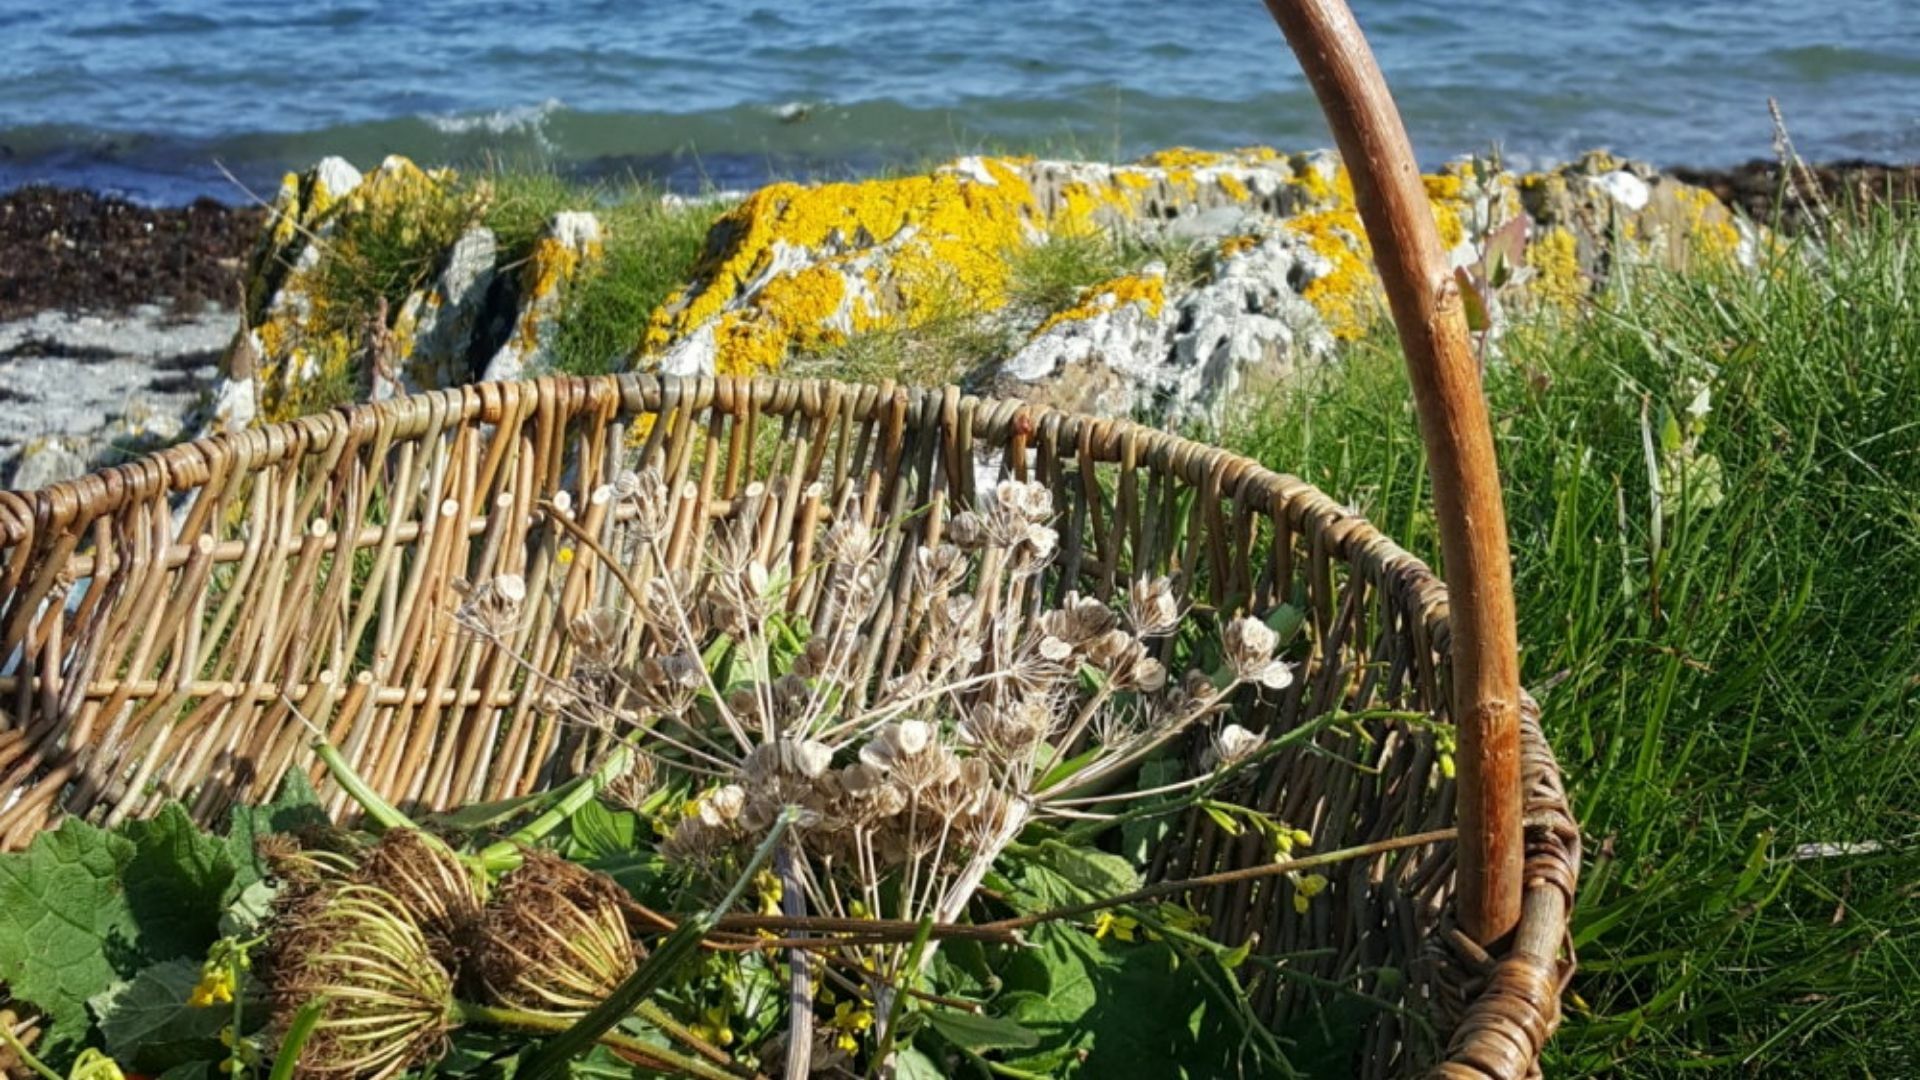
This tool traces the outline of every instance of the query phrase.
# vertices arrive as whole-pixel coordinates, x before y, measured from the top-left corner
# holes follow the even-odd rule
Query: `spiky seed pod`
[[[445,843],[417,829],[390,829],[369,851],[350,879],[355,882],[380,888],[394,895],[419,925],[433,950],[452,969],[457,969],[479,918],[483,899],[474,875]]]
[[[444,1052],[447,1035],[454,1025],[453,980],[447,968],[432,954],[425,935],[406,906],[392,893],[371,885],[347,882],[314,897],[309,905],[280,922],[269,941],[270,997],[275,1025],[282,1030],[302,1007],[319,1000],[320,1015],[302,1051],[299,1074],[331,1080],[392,1077]]]
[[[596,1007],[635,970],[639,957],[622,913],[620,887],[610,879],[545,852],[528,851],[523,864],[504,878],[484,915],[473,967],[486,994],[501,1005],[550,1016],[575,1017]]]

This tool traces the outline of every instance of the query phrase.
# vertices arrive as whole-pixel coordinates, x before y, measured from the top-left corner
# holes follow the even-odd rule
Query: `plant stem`
[[[12,1013],[7,1013],[4,1018],[0,1018],[0,1041],[25,1065],[48,1080],[66,1080],[36,1058],[17,1037],[12,1030]]]
[[[899,970],[900,986],[886,988],[889,999],[884,1006],[883,1027],[875,1050],[869,1075],[878,1076],[881,1070],[889,1067],[898,1025],[906,996],[917,979],[923,957],[927,951],[934,922],[932,916],[923,917],[904,963]]]
[[[592,799],[626,769],[632,761],[634,751],[631,745],[624,742],[614,748],[602,765],[547,810],[506,838],[483,849],[474,857],[481,866],[490,871],[510,869],[519,863],[519,849],[533,844],[550,833]]]
[[[295,1014],[284,1035],[269,1076],[269,1080],[293,1080],[297,1069],[301,1052],[318,1021],[324,1005],[324,998],[315,998],[300,1008]]]
[[[746,1073],[723,1068],[696,1057],[687,1056],[671,1049],[646,1042],[620,1032],[608,1030],[595,1037],[598,1043],[635,1059],[644,1066],[708,1080],[735,1080]],[[461,1021],[524,1031],[563,1032],[573,1023],[564,1019],[502,1007],[457,1001],[454,1009]]]
[[[813,995],[809,956],[803,948],[794,948],[788,952],[789,978],[789,1032],[786,1066],[786,1080],[805,1080],[810,1072],[813,1035]],[[783,914],[790,918],[806,917],[806,897],[797,864],[799,856],[794,843],[783,843],[774,858],[782,888],[781,902]]]
[[[1457,828],[1445,828],[1383,840],[1305,857],[1174,881],[1159,883],[1115,897],[1052,909],[1041,913],[986,923],[986,927],[1000,929],[1019,929],[1193,890],[1295,872],[1421,845],[1457,840]]]

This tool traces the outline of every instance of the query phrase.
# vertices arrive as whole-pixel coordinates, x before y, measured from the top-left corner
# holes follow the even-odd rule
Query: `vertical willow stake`
[[[1374,57],[1344,0],[1265,0],[1320,99],[1348,172],[1403,347],[1428,458],[1451,610],[1452,716],[1459,732],[1458,794],[1460,919],[1466,932],[1482,945],[1497,943],[1514,929],[1520,916],[1523,860],[1517,643],[1507,531],[1489,421],[1460,293],[1445,255],[1406,132]]]

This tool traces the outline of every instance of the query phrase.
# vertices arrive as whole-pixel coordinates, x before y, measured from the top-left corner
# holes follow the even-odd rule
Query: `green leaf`
[[[1159,815],[1128,820],[1121,825],[1121,848],[1126,857],[1135,865],[1145,865],[1158,847],[1173,830],[1175,814],[1164,813]],[[1149,760],[1141,764],[1136,789],[1148,789],[1173,783],[1183,779],[1184,767],[1178,756],[1170,755]],[[1151,802],[1140,804],[1140,808],[1171,802],[1176,796],[1161,795],[1149,797]]]
[[[147,967],[130,981],[119,982],[89,999],[108,1052],[118,1060],[138,1065],[150,1063],[157,1054],[179,1049],[179,1044],[210,1043],[217,1052],[219,1031],[234,1019],[231,1003],[198,1007],[187,1003],[201,976],[201,964],[183,957]]]
[[[428,815],[421,819],[422,825],[437,827],[464,833],[474,832],[504,823],[518,816],[542,809],[563,797],[585,780],[579,776],[561,786],[507,799],[469,805],[446,812]]]
[[[924,1053],[913,1047],[905,1047],[897,1050],[894,1056],[895,1076],[898,1080],[948,1080],[948,1073]]]
[[[1040,1036],[1039,1045],[1026,1052],[1005,1055],[1006,1065],[1040,1075],[1154,1080],[1242,1075],[1241,1034],[1199,979],[1196,964],[1179,962],[1181,957],[1165,942],[1113,946],[1100,942],[1082,930],[1054,925],[1036,930],[1037,956],[1048,977],[1045,992],[1023,991],[1001,997],[1008,1018]]]
[[[1454,272],[1455,279],[1462,301],[1469,330],[1476,333],[1484,332],[1491,328],[1491,319],[1484,299],[1480,291],[1464,267],[1457,267]]]
[[[89,1026],[85,998],[137,969],[139,930],[118,882],[136,853],[133,842],[70,817],[56,831],[40,833],[25,852],[0,855],[0,982],[8,986],[13,996],[39,1007],[51,1021],[43,1049],[54,1061],[65,1061],[77,1052]]]
[[[199,958],[218,936],[218,919],[231,898],[228,893],[237,873],[227,843],[200,830],[180,804],[168,804],[155,818],[130,822],[119,831],[135,845],[135,855],[123,872],[125,899],[138,926],[142,952],[149,961],[187,955]]]
[[[258,934],[272,913],[272,901],[279,891],[279,887],[262,880],[256,880],[244,888],[229,902],[218,923],[217,932],[221,937],[248,938]]]
[[[589,860],[613,856],[633,850],[637,817],[630,811],[613,812],[597,800],[588,800],[569,819],[573,843],[570,858]]]
[[[1132,864],[1122,857],[1089,847],[1071,845],[1058,840],[1046,840],[1035,846],[1032,857],[1035,863],[1053,870],[1083,894],[1082,900],[1106,899],[1140,889],[1140,878]]]
[[[934,1008],[923,1014],[932,1028],[955,1045],[964,1049],[979,1051],[999,1049],[1027,1049],[1039,1046],[1039,1035],[1011,1020],[999,1017],[969,1013],[951,1009]]]

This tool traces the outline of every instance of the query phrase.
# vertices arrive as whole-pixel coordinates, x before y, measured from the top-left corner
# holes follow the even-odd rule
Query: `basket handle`
[[[1513,929],[1520,915],[1523,856],[1517,640],[1507,529],[1489,419],[1477,362],[1470,349],[1463,302],[1438,234],[1407,134],[1373,54],[1344,0],[1265,0],[1318,96],[1346,165],[1405,355],[1428,459],[1450,600],[1454,719],[1458,730],[1457,798],[1459,915],[1463,929],[1483,946],[1496,943]]]

